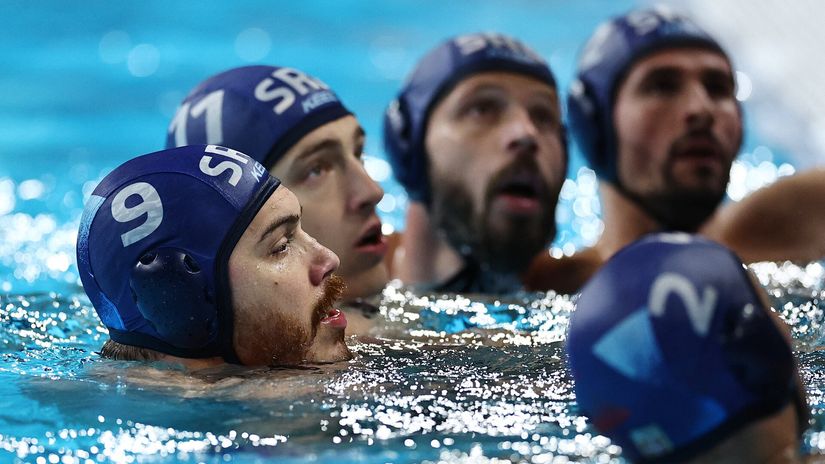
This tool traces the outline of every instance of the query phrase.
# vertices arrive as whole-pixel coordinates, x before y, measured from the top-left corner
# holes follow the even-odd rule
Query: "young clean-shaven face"
[[[365,134],[357,120],[323,81],[298,69],[280,66],[256,65],[230,69],[209,78],[195,88],[180,106],[167,131],[167,146],[176,146],[198,143],[219,143],[243,152],[257,160],[294,192],[305,209],[304,224],[308,233],[341,257],[339,274],[346,282],[345,299],[352,299],[378,293],[387,282],[387,272],[381,262],[387,250],[381,231],[381,223],[375,212],[375,206],[383,196],[383,191],[366,173],[361,160]]]
[[[354,116],[347,116],[317,128],[306,135],[277,162],[271,170],[296,195],[304,209],[302,223],[307,232],[340,257],[341,265],[337,272],[347,283],[348,287],[377,293],[386,283],[387,273],[382,260],[387,251],[387,245],[381,231],[381,223],[374,208],[383,196],[383,191],[364,169],[362,155],[366,135]],[[347,295],[352,297],[364,295]]]

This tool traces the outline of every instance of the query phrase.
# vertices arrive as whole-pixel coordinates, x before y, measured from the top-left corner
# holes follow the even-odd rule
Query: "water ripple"
[[[332,460],[339,462],[621,462],[620,449],[596,433],[578,410],[563,348],[568,319],[575,307],[576,297],[551,293],[519,294],[496,299],[417,293],[393,284],[376,300],[380,321],[369,339],[348,339],[356,358],[349,362],[298,369],[227,369],[189,374],[166,366],[101,360],[95,353],[107,336],[85,296],[79,293],[0,296],[0,453],[25,462],[238,462]],[[804,437],[804,451],[825,455],[825,355],[819,350],[823,344],[823,270],[819,264],[762,263],[750,267],[770,294],[773,306],[791,326],[813,415],[812,427]]]

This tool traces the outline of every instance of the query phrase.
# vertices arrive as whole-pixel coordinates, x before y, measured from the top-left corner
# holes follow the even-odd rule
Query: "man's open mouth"
[[[330,308],[327,312],[326,316],[321,319],[320,323],[327,325],[334,328],[345,329],[347,326],[347,320],[345,315],[340,309],[334,308]]]
[[[672,150],[672,154],[675,159],[688,159],[712,161],[723,161],[724,156],[722,148],[716,138],[709,134],[698,134],[684,137],[676,142]]]
[[[529,173],[516,175],[501,181],[495,187],[493,193],[492,201],[500,201],[508,213],[517,215],[526,214],[535,214],[541,210],[541,199],[543,192],[540,180],[534,175]]]
[[[497,195],[505,195],[530,199],[538,199],[538,192],[533,183],[524,181],[513,180],[499,187],[497,191]]]
[[[380,227],[376,227],[371,229],[356,243],[356,247],[368,245],[372,245],[377,244],[381,242],[382,236]]]
[[[354,246],[358,251],[377,254],[384,254],[387,249],[386,240],[382,232],[380,221],[375,223],[366,229],[355,243]]]

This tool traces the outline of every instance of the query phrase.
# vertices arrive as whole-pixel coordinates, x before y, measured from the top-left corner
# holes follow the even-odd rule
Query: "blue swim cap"
[[[292,68],[268,66],[250,66],[232,69],[213,76],[194,88],[182,103],[167,129],[166,148],[195,144],[214,144],[226,146],[245,153],[269,169],[295,144],[308,133],[325,124],[351,114],[327,85],[318,79]]]
[[[716,41],[687,17],[678,14],[663,6],[659,6],[653,9],[634,11],[626,15],[614,18],[600,25],[585,46],[580,56],[576,78],[571,85],[568,95],[568,111],[570,128],[587,161],[602,180],[618,185],[616,158],[617,143],[613,120],[614,103],[618,88],[633,64],[645,56],[663,49],[678,47],[702,47],[718,52],[727,58],[727,55]]]
[[[751,422],[778,412],[799,394],[794,357],[788,342],[767,312],[739,258],[719,244],[685,234],[654,234],[627,247],[610,259],[583,289],[571,319],[566,349],[574,378],[577,402],[596,428],[623,448],[624,455],[632,460],[666,462],[688,458],[718,443]],[[806,419],[804,398],[797,399],[801,423]]]
[[[201,145],[165,150],[138,157],[124,163],[104,178],[92,193],[82,216],[77,243],[77,263],[84,289],[113,340],[122,344],[138,346],[185,358],[223,356],[226,361],[239,363],[232,344],[233,314],[227,276],[228,260],[238,240],[261,207],[280,184],[261,164],[234,150],[214,145]]]
[[[396,178],[406,190],[411,199],[428,204],[430,195],[427,167],[427,157],[424,143],[426,128],[430,113],[440,99],[462,80],[476,73],[488,71],[507,71],[533,77],[555,88],[556,84],[548,65],[538,54],[516,39],[500,34],[472,34],[453,38],[441,44],[425,56],[407,79],[397,98],[391,102],[384,115],[384,141],[386,150]]]

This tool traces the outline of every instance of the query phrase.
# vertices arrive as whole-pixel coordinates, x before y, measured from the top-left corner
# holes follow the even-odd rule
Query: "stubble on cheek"
[[[306,331],[298,324],[294,321],[290,320],[279,323],[280,329],[271,339],[271,358],[270,365],[276,366],[293,365],[301,364],[305,361],[306,355],[311,345],[312,339]]]
[[[264,308],[259,308],[261,317],[257,317],[243,322],[236,321],[235,334],[235,344],[237,353],[244,364],[253,365],[291,365],[300,364],[311,340],[306,331],[294,321],[283,318],[276,314],[270,315],[265,315]]]

